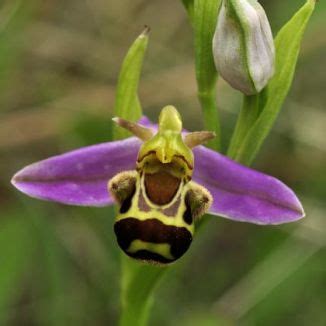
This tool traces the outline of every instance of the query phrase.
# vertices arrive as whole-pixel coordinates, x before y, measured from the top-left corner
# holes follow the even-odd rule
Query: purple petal
[[[99,144],[86,147],[76,150],[38,162],[28,166],[16,173],[12,180],[12,184],[21,191],[33,197],[41,199],[54,201],[67,204],[86,206],[105,206],[113,203],[113,199],[109,195],[107,188],[107,184],[109,179],[119,172],[134,169],[138,151],[141,143],[138,139],[133,137],[124,140]]]
[[[157,129],[157,124],[152,123],[146,116],[142,116],[138,121],[137,123],[138,123],[143,126],[148,128]]]
[[[195,159],[195,168],[193,180],[206,187],[211,193],[213,197],[213,202],[210,213],[234,220],[248,222],[258,224],[279,224],[294,221],[304,217],[303,207],[296,196],[293,191],[280,181],[275,178],[253,170],[237,163],[220,154],[202,146],[200,146],[194,149]]]
[[[133,137],[121,141],[111,142],[87,147],[41,161],[26,167],[20,171],[13,177],[12,182],[19,190],[33,197],[74,205],[89,206],[104,206],[114,203],[107,190],[107,181],[118,172],[134,169],[137,155],[141,142]],[[296,220],[304,216],[303,208],[294,193],[280,181],[276,179],[243,166],[217,153],[202,146],[200,146],[194,150],[195,160],[194,180],[206,187],[211,193],[214,198],[210,213],[231,219],[259,224],[278,224]],[[145,117],[138,122],[146,126],[156,129],[154,125]]]

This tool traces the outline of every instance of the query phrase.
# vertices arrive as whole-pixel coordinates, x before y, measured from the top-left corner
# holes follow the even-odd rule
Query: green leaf
[[[182,0],[182,2],[184,6],[188,13],[188,15],[191,21],[193,17],[194,5],[194,0]]]
[[[13,69],[17,66],[17,60],[22,49],[22,39],[24,35],[22,32],[27,23],[29,22],[38,6],[38,0],[29,1],[17,0],[15,1],[6,1],[6,3],[1,6],[0,11],[0,90],[2,93],[4,89],[7,88],[10,81],[9,75]]]
[[[1,262],[0,285],[0,324],[2,325],[6,324],[7,315],[8,311],[8,307],[14,295],[17,295],[17,290],[19,292],[21,277],[27,269],[28,261],[30,258],[32,251],[32,246],[33,244],[30,237],[29,227],[25,220],[18,218],[14,218],[1,224],[0,237],[0,256]]]
[[[120,323],[121,326],[139,326],[146,325],[150,308],[153,300],[152,296],[153,292],[159,281],[168,268],[158,266],[142,264],[129,258],[124,255],[122,258],[122,268],[124,272],[122,279],[122,291],[121,295],[122,305],[122,313]]]
[[[208,146],[216,150],[219,150],[221,146],[221,132],[219,118],[216,101],[216,91],[217,73],[214,62],[212,48],[212,41],[216,26],[218,10],[220,4],[220,0],[195,0],[194,5],[193,24],[195,36],[195,54],[196,74],[198,90],[198,96],[203,112],[204,117],[205,129],[216,132],[216,138],[208,143]]]
[[[38,317],[41,323],[52,326],[68,324],[67,323],[70,307],[70,303],[65,302],[61,299],[66,295],[67,287],[67,283],[70,277],[67,265],[67,257],[61,243],[56,234],[55,226],[51,224],[50,220],[44,216],[45,214],[40,211],[40,214],[36,214],[30,218],[33,223],[33,236],[36,241],[40,249],[39,256],[39,260],[42,264],[43,268],[42,279],[42,285],[45,286],[47,300],[41,304],[41,309],[38,309]],[[36,207],[33,211],[37,212]]]
[[[136,121],[142,116],[142,111],[138,96],[138,87],[143,61],[148,42],[149,27],[145,27],[144,31],[139,35],[130,48],[123,62],[120,73],[117,86],[116,97],[114,112],[115,115],[132,121]],[[128,132],[118,126],[114,126],[113,133],[115,139],[121,139],[130,136]]]
[[[301,43],[303,35],[310,17],[315,7],[315,0],[308,0],[304,6],[297,12],[279,32],[275,40],[276,52],[276,69],[274,77],[270,82],[266,90],[266,99],[262,99],[263,94],[259,96],[260,106],[263,105],[263,109],[260,109],[261,113],[258,118],[252,126],[246,136],[239,150],[234,158],[241,163],[249,165],[255,157],[263,142],[269,133],[276,119],[292,83]]]
[[[296,232],[264,258],[256,264],[250,272],[237,283],[236,283],[218,299],[213,308],[218,314],[232,316],[236,321],[241,320],[260,303],[264,301],[282,282],[287,279],[295,272],[323,247],[323,241],[319,244],[303,242],[299,232],[305,233],[299,226]],[[251,323],[243,323],[246,325],[251,325]],[[234,303],[241,302],[241,305]]]

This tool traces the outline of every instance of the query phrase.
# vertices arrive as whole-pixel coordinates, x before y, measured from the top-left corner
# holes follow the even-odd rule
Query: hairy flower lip
[[[107,194],[107,182],[112,176],[121,171],[135,169],[137,155],[141,142],[135,138],[131,137],[123,140],[99,144],[86,147],[46,159],[28,166],[17,172],[10,181],[19,190],[32,197],[73,205],[102,207],[113,204],[113,199]],[[210,213],[233,220],[258,224],[281,224],[297,220],[305,216],[301,203],[290,188],[277,179],[239,164],[220,154],[202,146],[194,148],[195,166],[193,180],[201,184],[209,190],[214,198]],[[139,121],[147,127],[156,127],[148,119],[144,118]]]

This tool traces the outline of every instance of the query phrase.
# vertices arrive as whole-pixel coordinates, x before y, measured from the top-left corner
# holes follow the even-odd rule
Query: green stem
[[[168,267],[163,267],[151,265],[141,265],[138,261],[134,261],[123,254],[122,259],[122,272],[123,270],[121,281],[121,295],[122,313],[120,321],[120,326],[143,326],[147,324],[149,313],[149,311],[153,301],[153,292],[159,281]]]
[[[258,117],[259,115],[259,95],[253,95],[251,96],[243,96],[243,102],[241,110],[237,120],[236,126],[231,139],[227,154],[230,158],[234,159],[236,156],[247,133]]]
[[[216,132],[216,137],[212,140],[207,143],[207,146],[216,150],[221,150],[221,130],[220,125],[219,114],[217,108],[215,92],[211,92],[207,93],[199,92],[198,94],[198,98],[200,102],[202,109],[204,121],[204,128],[207,130]]]
[[[220,151],[221,149],[221,130],[216,100],[216,93],[217,73],[214,62],[212,47],[212,42],[217,20],[217,17],[220,0],[194,0],[193,7],[193,23],[195,42],[195,56],[196,76],[198,92],[198,98],[203,112],[205,128],[216,133],[216,138],[208,143],[208,146],[215,150]]]

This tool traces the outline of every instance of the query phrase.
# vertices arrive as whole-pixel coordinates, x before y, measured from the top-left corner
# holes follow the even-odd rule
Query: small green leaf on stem
[[[195,36],[195,52],[196,74],[198,90],[198,96],[203,112],[204,117],[205,129],[215,132],[216,138],[208,143],[209,147],[219,150],[221,145],[221,134],[219,118],[216,101],[216,91],[217,73],[214,62],[212,48],[212,42],[217,20],[217,16],[220,0],[194,0],[193,24]]]
[[[255,157],[263,142],[269,133],[275,121],[289,90],[292,83],[298,56],[303,35],[310,17],[315,7],[315,0],[307,0],[306,4],[300,8],[297,12],[283,27],[279,32],[275,40],[276,52],[276,69],[275,74],[266,89],[266,99],[262,98],[265,93],[259,95],[259,106],[264,108],[258,110],[261,112],[258,118],[249,130],[236,155],[234,158],[238,161],[244,164],[250,165]],[[233,154],[235,149],[231,148],[231,154]]]
[[[139,35],[130,48],[123,62],[118,81],[116,93],[116,97],[114,111],[114,115],[127,119],[130,121],[136,121],[142,116],[142,111],[138,96],[138,87],[143,61],[148,42],[149,27],[145,27],[144,31]],[[113,129],[114,139],[121,139],[130,136],[129,133],[121,128],[114,126]]]

